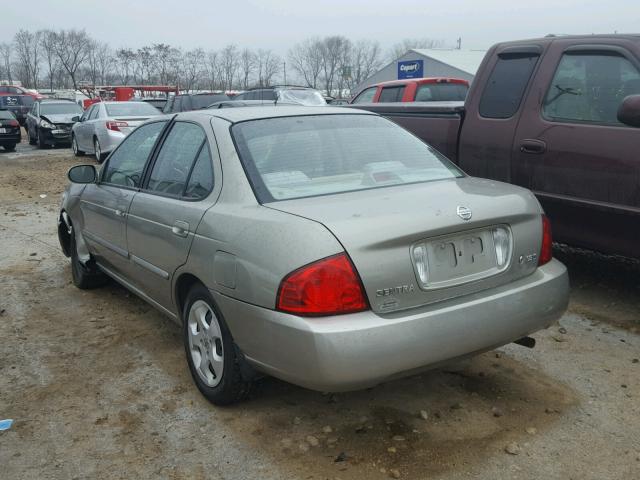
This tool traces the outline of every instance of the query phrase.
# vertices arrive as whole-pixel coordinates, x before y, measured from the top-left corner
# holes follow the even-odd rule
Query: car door
[[[171,127],[150,168],[143,188],[133,199],[127,220],[127,241],[132,263],[132,277],[135,286],[167,309],[171,309],[172,301],[171,283],[174,272],[185,263],[197,227],[204,213],[212,204],[206,200],[213,188],[212,152],[217,152],[217,148],[210,148],[205,131],[199,124],[178,120]]]
[[[87,110],[81,115],[80,121],[77,125],[74,131],[78,145],[79,149],[83,151],[90,151],[93,147],[90,141],[88,141],[89,136],[88,134],[89,130],[88,123],[97,106],[94,104]]]
[[[113,272],[126,277],[130,262],[126,239],[126,216],[133,198],[141,184],[146,163],[167,121],[163,120],[142,126],[124,140],[109,158],[108,162],[101,171],[99,181],[94,184],[88,184],[81,195],[80,206],[83,217],[82,233],[98,263]]]
[[[36,138],[37,134],[37,126],[39,114],[39,108],[40,102],[35,102],[32,107],[32,108],[27,117],[26,127],[27,129],[27,133],[30,138]]]
[[[555,238],[562,242],[624,255],[638,254],[636,229],[633,225],[640,225],[640,161],[637,154],[640,149],[640,131],[617,121],[617,108],[627,95],[640,94],[640,61],[622,46],[590,41],[580,45],[559,40],[554,43],[543,60],[537,81],[541,91],[532,91],[526,101],[525,112],[514,137],[514,182],[530,189],[536,193],[552,222]]]

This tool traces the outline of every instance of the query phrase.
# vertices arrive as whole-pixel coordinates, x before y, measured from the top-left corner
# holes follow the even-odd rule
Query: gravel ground
[[[260,380],[248,402],[222,409],[205,402],[190,380],[178,327],[146,304],[114,283],[96,291],[80,291],[71,286],[68,260],[60,253],[55,232],[56,211],[68,167],[79,162],[65,149],[36,150],[23,144],[16,153],[0,152],[0,277],[0,418],[14,418],[12,429],[0,433],[2,479],[140,478],[289,479],[466,479],[470,478],[555,479],[640,479],[640,265],[636,262],[558,247],[555,254],[569,265],[573,288],[569,312],[554,327],[534,335],[539,344],[532,350],[513,345],[479,356],[455,371],[436,371],[350,394],[322,395],[272,379]]]

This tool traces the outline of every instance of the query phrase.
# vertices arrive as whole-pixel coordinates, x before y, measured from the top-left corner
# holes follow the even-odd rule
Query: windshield
[[[279,91],[279,101],[287,103],[295,103],[308,106],[317,106],[326,105],[326,102],[323,96],[318,91],[310,89],[290,89],[288,90],[283,90]]]
[[[153,106],[142,102],[120,102],[122,103],[117,103],[105,105],[108,117],[131,116],[138,116],[136,115],[150,116],[159,115],[161,112]]]
[[[282,200],[452,178],[464,175],[453,164],[432,148],[399,126],[381,117],[370,115],[341,114],[337,115],[302,116],[255,120],[239,123],[231,128],[242,161],[259,201],[263,203],[276,200]]]
[[[43,115],[78,114],[78,115],[82,114],[82,109],[75,103],[70,102],[68,103],[41,103],[40,113]]]
[[[226,100],[230,100],[228,96],[224,94],[217,94],[205,95],[200,94],[191,96],[192,106],[193,110],[201,109],[205,108],[214,103]]]

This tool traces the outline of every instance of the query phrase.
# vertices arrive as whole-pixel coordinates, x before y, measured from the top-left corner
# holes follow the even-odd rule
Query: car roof
[[[377,115],[371,112],[349,108],[324,106],[313,107],[309,106],[246,106],[248,107],[236,108],[208,109],[179,113],[177,118],[196,118],[201,116],[218,117],[233,123],[252,120],[282,117],[317,115],[354,114],[371,115]]]

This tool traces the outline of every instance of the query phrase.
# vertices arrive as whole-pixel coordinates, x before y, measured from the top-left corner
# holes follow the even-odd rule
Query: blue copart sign
[[[424,60],[410,60],[408,61],[404,61],[398,62],[398,72],[397,79],[405,79],[420,78],[424,76]]]

